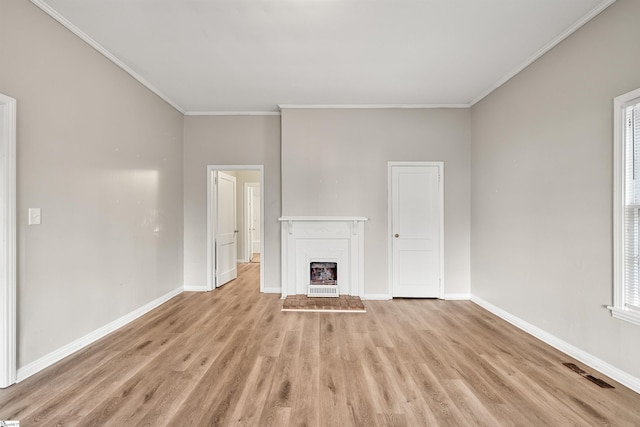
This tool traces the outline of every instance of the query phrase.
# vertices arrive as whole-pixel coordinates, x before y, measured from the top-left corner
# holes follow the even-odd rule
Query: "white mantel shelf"
[[[282,240],[282,299],[288,295],[305,294],[310,283],[309,270],[310,262],[337,262],[339,293],[363,297],[364,291],[364,224],[369,218],[361,216],[283,216],[278,219],[282,224],[281,232]]]
[[[289,224],[288,229],[289,234],[293,234],[293,222],[319,222],[346,223],[351,222],[353,223],[352,232],[355,235],[357,232],[357,224],[360,222],[364,222],[368,220],[368,218],[359,216],[284,216],[279,218],[279,221],[283,222],[287,222]]]
[[[322,222],[327,221],[367,221],[368,219],[367,217],[355,216],[283,216],[278,219],[281,221],[318,221]]]

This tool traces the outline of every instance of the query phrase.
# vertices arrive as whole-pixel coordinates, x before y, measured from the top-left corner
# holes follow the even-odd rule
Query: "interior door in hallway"
[[[217,287],[221,286],[237,277],[237,241],[236,214],[236,179],[234,176],[218,171],[215,178],[216,192],[216,222],[215,261],[215,276],[216,280],[215,285]]]
[[[391,239],[391,264],[392,297],[410,297],[437,298],[443,296],[442,283],[442,216],[443,208],[442,163],[390,163]]]

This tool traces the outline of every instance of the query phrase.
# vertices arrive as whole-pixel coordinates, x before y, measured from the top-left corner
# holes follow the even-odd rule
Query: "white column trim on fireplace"
[[[369,219],[361,216],[284,216],[279,219],[282,224],[281,228],[282,250],[282,298],[299,293],[308,286],[308,273],[306,264],[312,259],[322,259],[333,258],[343,260],[338,265],[338,283],[340,293],[364,297],[364,223]]]

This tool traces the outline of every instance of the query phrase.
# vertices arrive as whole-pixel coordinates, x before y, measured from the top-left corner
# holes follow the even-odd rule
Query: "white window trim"
[[[625,161],[625,122],[624,109],[629,105],[640,102],[640,88],[614,98],[614,172],[613,181],[614,185],[613,194],[613,225],[614,283],[613,306],[608,306],[612,316],[640,326],[640,312],[625,307],[624,259],[624,183]]]

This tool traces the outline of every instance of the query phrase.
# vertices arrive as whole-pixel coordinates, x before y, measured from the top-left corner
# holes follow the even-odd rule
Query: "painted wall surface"
[[[1,0],[0,5],[0,92],[17,99],[18,245],[18,367],[22,367],[176,289],[182,285],[182,154],[183,116],[127,74],[29,2],[22,0]],[[26,226],[28,207],[42,208],[42,225]]]
[[[445,161],[445,294],[469,294],[470,218],[470,113],[468,109],[413,109],[409,110],[389,109],[288,109],[282,111],[282,215],[348,215],[369,217],[369,221],[365,224],[365,295],[389,295],[388,264],[388,188],[387,161]]]
[[[640,38],[640,1],[619,0],[601,14],[488,97],[472,108],[472,293],[477,296],[636,377],[640,377],[640,327],[612,318],[605,306],[612,303],[612,210],[613,98],[640,86],[640,57],[637,42]]]
[[[265,289],[275,291],[280,290],[280,225],[278,220],[280,213],[280,116],[185,116],[184,155],[184,280],[185,286],[206,287],[206,258],[207,250],[206,227],[206,175],[207,165],[264,165],[263,197],[265,197],[265,252],[261,258],[265,275]]]

